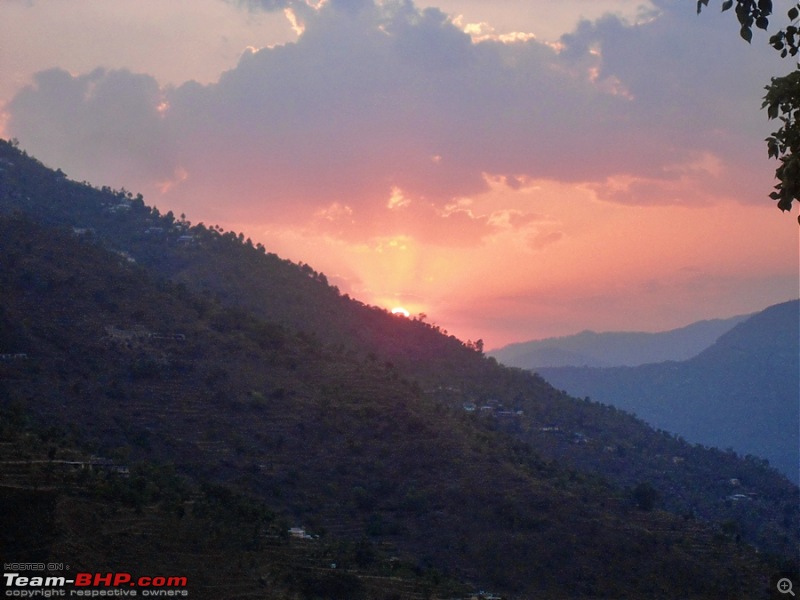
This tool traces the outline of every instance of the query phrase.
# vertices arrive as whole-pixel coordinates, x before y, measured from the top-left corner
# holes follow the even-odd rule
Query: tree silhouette
[[[650,511],[654,508],[655,504],[659,497],[657,490],[648,482],[641,482],[632,491],[633,498],[638,508],[645,511]]]
[[[800,118],[800,72],[797,66],[794,71],[782,77],[772,77],[761,109],[766,108],[769,119],[777,119],[782,123],[781,127],[766,139],[769,157],[777,159],[780,163],[776,170],[777,183],[774,191],[768,194],[782,211],[791,211],[794,200],[800,202]],[[740,36],[750,44],[753,36],[753,27],[767,30],[774,6],[771,0],[735,0],[735,11],[740,27]],[[787,11],[788,25],[769,37],[769,43],[784,58],[788,56],[795,57],[800,49],[800,29],[797,24],[800,13],[800,4],[796,4]],[[722,11],[727,11],[734,7],[734,0],[723,0]],[[697,0],[698,13],[709,4],[709,0]]]

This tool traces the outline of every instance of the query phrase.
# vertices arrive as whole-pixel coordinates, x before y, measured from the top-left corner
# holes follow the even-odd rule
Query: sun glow
[[[406,318],[410,317],[410,312],[406,309],[402,307],[394,307],[391,311],[392,314],[401,316]]]

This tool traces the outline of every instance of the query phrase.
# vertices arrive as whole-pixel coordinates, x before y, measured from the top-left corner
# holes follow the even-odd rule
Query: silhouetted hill
[[[225,304],[252,311],[255,315],[305,333],[324,343],[341,344],[366,354],[375,353],[386,359],[411,364],[423,369],[435,357],[441,367],[443,357],[477,358],[474,348],[452,336],[442,335],[438,327],[396,316],[383,309],[368,306],[341,293],[311,266],[282,259],[241,235],[201,223],[193,225],[187,220],[145,205],[140,195],[71,182],[60,171],[54,172],[6,142],[0,141],[0,214],[21,211],[44,225],[67,227],[83,237],[100,242],[110,249],[124,253],[125,258],[157,274]]]
[[[20,458],[0,463],[0,490],[15,522],[41,524],[36,536],[26,527],[4,528],[4,548],[12,537],[20,561],[69,555],[89,569],[131,570],[131,562],[151,565],[154,548],[161,564],[204,574],[191,596],[214,598],[233,578],[247,588],[236,597],[383,598],[456,597],[473,588],[495,589],[513,597],[715,598],[736,593],[762,597],[764,576],[794,557],[800,523],[797,488],[762,463],[684,443],[612,408],[567,397],[532,374],[499,366],[479,352],[480,344],[463,343],[422,322],[398,318],[343,296],[309,267],[286,262],[235,235],[160,214],[129,194],[71,182],[5,143],[0,145],[0,213],[0,280],[0,403],[6,452]],[[61,477],[61,453],[84,465],[93,454],[131,468],[131,476],[99,474],[96,483]],[[287,540],[287,526],[303,525],[312,539]],[[208,566],[224,550],[228,569],[215,574]],[[741,490],[749,499],[746,506],[729,498]],[[181,551],[191,541],[208,552]]]
[[[548,381],[572,394],[587,396],[632,412],[655,426],[678,434],[691,441],[765,458],[796,482],[800,465],[798,459],[798,395],[800,387],[800,344],[798,340],[800,303],[793,301],[771,307],[737,325],[702,353],[688,361],[647,365],[633,368],[593,369],[570,368],[537,370]]]
[[[678,329],[657,333],[633,332],[602,332],[585,331],[575,335],[511,344],[488,353],[505,365],[527,369],[533,369],[568,366],[589,367],[637,366],[650,363],[685,360],[695,356],[711,345],[722,335],[750,316],[744,315],[731,318],[700,321]]]

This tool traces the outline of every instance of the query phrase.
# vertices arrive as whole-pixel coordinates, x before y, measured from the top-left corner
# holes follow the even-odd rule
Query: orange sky
[[[162,2],[122,0],[113,3],[10,0],[0,4],[0,34],[7,42],[0,57],[0,98],[3,136],[16,136],[24,149],[74,178],[143,192],[149,204],[245,234],[282,256],[311,264],[343,291],[370,304],[404,307],[464,339],[484,339],[486,347],[583,330],[664,330],[697,320],[751,312],[798,295],[798,228],[794,216],[781,214],[768,199],[774,169],[761,142],[771,129],[759,107],[763,84],[786,68],[761,39],[749,46],[738,39],[734,17],[710,11],[697,18],[692,2],[571,1],[560,3],[513,0],[497,3],[456,0],[412,4],[391,0],[331,0],[314,9],[297,0],[273,0],[268,11],[216,0]]]

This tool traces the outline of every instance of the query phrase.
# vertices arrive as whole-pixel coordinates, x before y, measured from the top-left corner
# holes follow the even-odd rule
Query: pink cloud
[[[659,3],[661,16],[634,27],[612,17],[582,24],[561,42],[561,50],[528,37],[509,43],[488,39],[477,43],[437,9],[420,9],[405,1],[337,0],[313,9],[304,3],[268,2],[268,10],[293,6],[304,30],[297,42],[245,52],[236,66],[210,85],[189,82],[174,88],[161,88],[152,76],[100,69],[82,76],[55,69],[43,72],[7,106],[9,131],[32,152],[76,177],[140,190],[163,190],[166,201],[188,211],[226,214],[230,220],[255,218],[283,224],[312,223],[325,233],[350,238],[402,233],[457,246],[476,242],[494,231],[490,216],[446,209],[458,199],[487,192],[486,174],[514,173],[510,187],[529,177],[588,184],[603,200],[628,204],[699,204],[730,199],[759,199],[752,174],[763,132],[757,97],[771,67],[770,56],[740,42],[728,23],[670,3]],[[391,209],[386,202],[395,188],[411,201],[407,207]],[[331,206],[347,207],[348,213],[319,218]],[[715,157],[717,169],[702,169],[704,157]]]

